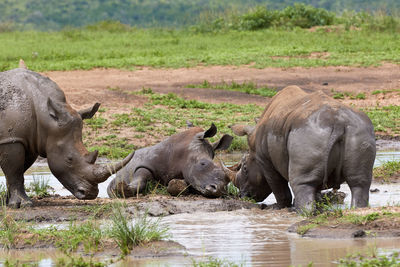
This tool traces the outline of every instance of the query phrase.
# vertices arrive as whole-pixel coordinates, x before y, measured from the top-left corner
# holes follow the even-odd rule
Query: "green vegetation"
[[[46,228],[40,229],[36,229],[32,227],[29,231],[34,234],[30,240],[30,242],[37,242],[41,241],[47,244],[52,244],[56,247],[67,253],[75,251],[81,244],[86,253],[98,251],[102,248],[102,245],[104,241],[104,231],[100,227],[99,223],[95,221],[88,221],[82,223],[70,222],[67,228],[63,229],[58,227],[53,226]]]
[[[400,218],[400,213],[396,212],[391,212],[387,207],[383,207],[379,210],[366,214],[361,214],[356,211],[352,210],[344,210],[339,207],[332,209],[326,209],[322,211],[317,212],[317,215],[309,213],[303,215],[307,216],[307,223],[298,227],[297,232],[303,236],[307,231],[311,229],[319,226],[330,225],[349,224],[358,225],[366,225],[372,222],[376,222],[381,220],[398,221]]]
[[[194,100],[186,100],[172,93],[163,95],[153,93],[149,88],[136,93],[147,97],[149,102],[140,108],[133,108],[131,113],[127,114],[115,114],[103,127],[114,133],[119,131],[124,128],[131,129],[131,135],[133,136],[137,133],[144,133],[153,137],[162,139],[177,132],[178,129],[186,129],[186,121],[189,120],[196,126],[208,129],[213,122],[218,127],[218,133],[216,137],[211,138],[210,141],[214,142],[224,134],[233,134],[231,129],[227,126],[238,123],[246,123],[251,122],[262,112],[262,108],[256,105],[237,105],[228,103],[218,104],[214,104],[206,103]],[[133,150],[133,146],[128,144],[126,139],[117,139],[115,134],[97,138],[97,141],[101,141],[103,145],[95,145],[91,142],[96,142],[92,136],[96,134],[90,127],[85,135],[85,144],[93,150],[97,149],[101,155],[105,155],[108,157],[122,157],[127,155]],[[247,147],[247,139],[244,137],[236,137],[231,145],[230,150],[245,150]]]
[[[6,204],[7,192],[7,188],[5,184],[1,183],[0,184],[0,206],[4,206]]]
[[[243,92],[248,94],[252,94],[259,95],[267,97],[273,97],[277,92],[276,90],[268,88],[269,87],[259,87],[253,82],[245,82],[241,84],[233,81],[229,84],[230,83],[223,82],[220,84],[212,85],[206,80],[201,84],[190,84],[185,87],[192,88],[200,88],[217,89],[235,91]]]
[[[33,175],[33,180],[26,189],[26,192],[30,192],[32,194],[29,196],[36,196],[40,198],[44,198],[45,197],[50,196],[51,193],[54,193],[54,189],[49,185],[49,178],[47,177]]]
[[[385,182],[391,182],[392,180],[393,179],[400,178],[400,161],[396,161],[394,160],[392,161],[388,161],[383,164],[380,166],[373,169],[373,176],[375,180],[379,180]]]
[[[167,190],[167,187],[163,185],[158,181],[153,180],[149,180],[146,185],[144,192],[144,195],[170,195]]]
[[[391,105],[389,106],[366,108],[362,110],[368,115],[371,120],[374,126],[375,132],[383,132],[389,134],[400,134],[400,106],[395,106]]]
[[[110,0],[93,0],[89,3],[75,0],[55,1],[50,2],[43,0],[23,0],[17,1],[5,0],[0,3],[0,24],[4,30],[21,29],[38,29],[42,30],[59,29],[68,26],[76,27],[86,25],[105,20],[118,20],[126,24],[142,27],[155,26],[181,27],[187,25],[192,25],[211,16],[229,13],[241,13],[258,6],[284,10],[283,22],[287,18],[292,19],[294,9],[295,13],[294,20],[304,23],[304,19],[299,18],[300,14],[309,20],[310,14],[316,17],[326,18],[326,12],[309,12],[314,9],[308,5],[302,13],[294,7],[288,10],[287,6],[297,3],[302,3],[340,13],[346,10],[382,10],[395,13],[400,7],[399,1],[393,0],[377,1],[369,0],[336,0],[332,1],[320,0],[286,0],[282,1],[268,0],[221,0],[217,1],[207,0],[177,0],[173,1],[149,0],[140,1],[128,0],[124,1]],[[112,32],[116,27],[109,27]]]
[[[154,139],[160,141],[166,137],[187,128],[186,121],[191,121],[194,125],[206,129],[213,123],[218,127],[218,135],[209,141],[215,141],[223,134],[234,134],[228,126],[235,124],[251,124],[262,112],[263,108],[256,105],[239,105],[227,103],[217,104],[206,103],[194,100],[186,100],[174,94],[159,94],[155,93],[149,88],[145,88],[135,94],[148,97],[148,102],[140,108],[133,108],[130,113],[114,114],[107,120],[102,118],[102,113],[98,114],[90,120],[97,121],[104,121],[102,128],[107,129],[108,134],[104,136],[98,136],[97,129],[90,125],[86,129],[84,137],[85,143],[92,150],[99,150],[100,155],[106,156],[112,158],[121,158],[127,156],[132,150],[140,148],[135,146],[126,138],[118,138],[118,132],[124,129],[129,129],[130,137],[141,139],[150,136]],[[400,106],[382,106],[384,107],[365,108],[364,111],[370,118],[377,132],[393,133],[396,134],[400,133]],[[235,137],[229,151],[247,150],[247,141],[246,137]],[[349,92],[344,92],[342,97],[354,97]],[[204,82],[202,86],[210,86],[208,82]],[[358,95],[354,98],[362,98],[364,95]]]
[[[112,218],[113,225],[110,231],[110,235],[115,241],[118,245],[123,255],[128,254],[131,249],[135,246],[153,241],[157,241],[162,239],[168,237],[168,227],[166,226],[160,225],[160,218],[155,221],[151,221],[147,216],[147,212],[143,215],[139,215],[134,218],[134,223],[130,223],[130,216],[123,211],[123,204],[118,202],[114,204]]]
[[[7,70],[17,67],[19,59],[23,58],[30,69],[37,71],[56,70],[89,69],[97,67],[133,69],[138,66],[163,67],[175,68],[202,65],[240,65],[252,63],[255,68],[272,67],[288,67],[301,66],[305,67],[349,65],[363,66],[378,65],[386,61],[395,63],[400,62],[400,39],[398,34],[387,32],[371,32],[367,30],[311,31],[296,28],[292,30],[278,29],[265,29],[257,31],[229,31],[216,33],[195,33],[185,30],[133,29],[121,32],[95,31],[84,29],[68,29],[58,32],[8,32],[0,33],[0,51],[8,51],[0,54],[0,71]],[[93,127],[101,126],[105,121],[90,121]]]
[[[372,92],[372,95],[383,94],[385,95],[389,93],[395,92],[399,92],[400,95],[400,89],[395,89],[393,90],[376,90]]]
[[[389,255],[382,255],[380,256],[376,255],[376,251],[372,253],[359,253],[355,255],[350,255],[343,259],[340,259],[339,264],[339,266],[344,267],[344,266],[357,267],[371,266],[388,267],[400,266],[400,259],[399,254],[398,252],[394,252]]]

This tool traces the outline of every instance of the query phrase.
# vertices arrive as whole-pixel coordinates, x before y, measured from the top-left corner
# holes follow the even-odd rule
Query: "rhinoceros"
[[[278,208],[289,207],[292,203],[292,195],[288,183],[293,191],[295,207],[298,212],[315,209],[316,194],[322,190],[330,188],[339,189],[342,182],[347,182],[351,190],[352,196],[351,205],[355,207],[367,207],[369,198],[369,189],[372,178],[372,170],[376,152],[374,129],[370,119],[363,113],[341,103],[331,98],[321,91],[308,94],[296,86],[288,86],[279,92],[266,107],[255,126],[243,125],[237,125],[231,126],[234,133],[240,136],[247,135],[249,148],[249,153],[243,157],[238,169],[234,171],[225,167],[224,169],[234,183],[239,188],[241,196],[249,196],[258,201],[263,201],[271,192],[276,196]]]
[[[57,84],[48,78],[27,69],[18,68],[0,73],[0,166],[6,176],[7,188],[7,204],[11,207],[17,207],[31,206],[32,202],[26,194],[24,187],[24,172],[34,163],[38,156],[47,158],[50,170],[63,185],[67,189],[78,199],[95,199],[98,193],[98,184],[105,181],[109,176],[123,167],[132,158],[133,153],[120,162],[111,167],[109,166],[95,164],[98,153],[97,151],[89,153],[82,143],[82,135],[83,119],[91,118],[99,108],[99,102],[90,108],[77,112],[66,101],[64,93]]]
[[[116,178],[109,184],[107,191],[110,197],[131,197],[145,190],[147,182],[152,179],[166,185],[173,179],[182,179],[196,191],[207,197],[218,197],[222,195],[229,180],[220,165],[217,165],[212,161],[216,150],[220,150],[227,149],[231,144],[233,137],[229,135],[223,135],[221,139],[212,144],[206,139],[214,136],[218,132],[216,127],[213,123],[210,128],[206,131],[199,127],[192,127],[182,132],[174,134],[163,141],[153,146],[140,149],[136,151],[134,156],[128,164],[116,174]]]

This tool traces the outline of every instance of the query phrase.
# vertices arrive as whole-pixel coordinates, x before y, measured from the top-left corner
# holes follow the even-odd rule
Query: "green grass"
[[[228,126],[237,123],[253,123],[255,117],[259,116],[264,108],[252,104],[244,105],[229,104],[231,103],[214,104],[206,103],[194,100],[186,100],[172,93],[163,95],[154,93],[150,90],[146,89],[136,93],[147,97],[149,102],[140,108],[133,108],[130,113],[114,114],[103,126],[110,133],[102,137],[97,137],[97,143],[102,143],[101,145],[93,144],[96,140],[92,136],[96,134],[96,130],[89,126],[86,131],[84,137],[85,144],[92,150],[97,149],[100,155],[104,155],[108,157],[117,158],[123,157],[129,154],[132,150],[137,148],[130,144],[123,138],[117,138],[117,134],[113,134],[124,129],[130,129],[133,137],[139,134],[145,134],[161,140],[166,137],[183,130],[187,129],[186,121],[189,120],[196,126],[208,129],[213,122],[218,128],[218,133],[216,137],[210,138],[210,142],[214,142],[224,134],[234,134]],[[235,137],[228,151],[247,150],[247,141],[246,137]],[[97,114],[95,119],[99,116],[103,116]]]
[[[120,113],[114,114],[108,119],[103,118],[103,113],[96,114],[95,117],[89,120],[89,124],[85,131],[84,140],[86,145],[91,151],[95,150],[99,150],[100,155],[112,158],[121,158],[127,156],[132,150],[140,148],[132,144],[132,141],[125,138],[118,138],[118,132],[127,128],[131,133],[131,138],[138,139],[142,139],[150,136],[160,141],[173,134],[187,129],[186,120],[191,121],[195,126],[199,126],[206,129],[214,122],[218,129],[218,135],[209,140],[214,142],[224,134],[230,134],[235,136],[228,126],[235,124],[254,124],[254,118],[258,117],[263,111],[263,107],[251,104],[245,105],[240,105],[228,103],[214,104],[202,102],[195,100],[186,100],[172,93],[166,94],[161,94],[155,93],[149,88],[145,88],[140,91],[134,93],[148,98],[148,102],[144,106],[133,108],[130,113]],[[362,109],[370,118],[377,132],[383,132],[387,134],[400,134],[400,106],[384,106]],[[247,137],[235,137],[228,151],[243,151],[247,149]],[[97,136],[99,127],[107,130],[105,136]],[[349,93],[340,93],[344,97],[348,97],[353,96]],[[364,95],[359,95],[354,98],[362,98]],[[203,84],[209,86],[208,82]],[[95,122],[102,122],[100,127],[100,124]]]
[[[385,182],[390,182],[392,177],[396,175],[399,179],[400,177],[400,161],[398,161],[392,160],[394,161],[389,161],[384,163],[380,166],[373,169],[373,176],[375,180],[381,180]]]
[[[113,212],[111,217],[112,221],[112,226],[109,234],[115,241],[118,245],[123,255],[127,255],[133,247],[139,245],[153,241],[157,241],[168,237],[168,227],[160,224],[161,217],[155,221],[151,221],[148,217],[147,214],[135,216],[133,224],[129,215],[125,213],[124,208],[125,208],[122,203],[117,202],[113,207]]]
[[[364,214],[359,214],[350,210],[343,209],[339,207],[334,208],[330,208],[314,213],[302,214],[307,217],[307,223],[302,225],[297,228],[297,233],[303,235],[309,230],[318,226],[347,224],[360,225],[365,225],[371,222],[382,220],[391,221],[395,219],[398,220],[400,217],[400,213],[393,212],[389,211],[384,207],[379,210],[363,215]]]
[[[272,89],[269,88],[265,86],[263,87],[258,87],[254,82],[248,81],[250,82],[245,82],[241,84],[233,81],[230,83],[223,82],[219,84],[213,84],[215,85],[210,84],[207,80],[204,80],[202,84],[190,84],[185,87],[192,88],[202,88],[215,89],[226,90],[243,92],[249,94],[259,95],[267,97],[273,97],[277,92],[276,90]]]
[[[26,189],[26,191],[30,193],[30,196],[36,196],[40,198],[44,198],[45,197],[50,196],[51,193],[54,193],[54,189],[49,185],[49,179],[48,177],[40,176],[33,175],[33,180]]]
[[[63,229],[58,229],[60,228],[55,226],[41,229],[36,229],[34,228],[30,229],[31,232],[36,234],[36,242],[40,240],[44,241],[47,243],[52,243],[57,248],[67,253],[75,251],[79,247],[77,246],[83,245],[84,250],[86,253],[99,251],[102,247],[103,238],[105,234],[98,223],[92,220],[81,223],[71,221],[67,228]],[[35,242],[34,236],[31,241]]]
[[[383,132],[389,134],[400,134],[400,105],[398,106],[391,105],[389,106],[365,108],[363,110],[368,116],[371,120],[374,126],[375,132]]]
[[[339,264],[338,266],[342,267],[346,266],[351,267],[367,267],[371,266],[382,267],[391,267],[400,266],[400,258],[398,252],[394,252],[390,255],[384,255],[378,256],[376,252],[370,253],[359,253],[355,255],[350,255],[345,258],[339,260]]]
[[[312,32],[297,28],[292,30],[270,29],[255,31],[230,31],[215,33],[196,33],[186,30],[134,29],[122,32],[94,31],[82,29],[73,29],[56,32],[6,32],[0,33],[0,53],[0,70],[5,70],[17,67],[19,59],[23,58],[30,69],[37,71],[83,69],[89,69],[98,67],[132,69],[139,66],[162,67],[172,68],[189,67],[200,65],[240,65],[253,63],[255,68],[272,67],[286,67],[301,66],[305,67],[351,65],[360,66],[380,65],[383,61],[400,63],[400,39],[398,34],[387,32],[354,31],[330,32]],[[321,58],[308,56],[313,52],[326,53],[327,57]]]

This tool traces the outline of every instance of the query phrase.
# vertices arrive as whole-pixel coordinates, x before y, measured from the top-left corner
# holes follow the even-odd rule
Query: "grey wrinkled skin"
[[[34,162],[38,156],[47,157],[50,170],[65,187],[79,199],[94,199],[98,193],[98,183],[105,181],[112,173],[117,171],[131,159],[132,155],[115,165],[110,172],[107,166],[96,166],[97,151],[89,153],[82,143],[82,119],[91,118],[97,110],[100,104],[96,103],[93,107],[78,112],[70,107],[66,101],[63,91],[51,80],[37,73],[20,68],[0,73],[0,166],[6,177],[8,193],[7,198],[7,205],[17,208],[32,205],[31,201],[26,194],[24,187],[24,173]]]
[[[206,139],[215,135],[217,130],[214,124],[206,131],[198,127],[194,127],[180,133],[175,134],[163,141],[153,146],[137,150],[131,161],[121,170],[116,174],[116,178],[109,184],[107,192],[110,197],[122,197],[126,198],[134,196],[144,191],[148,181],[152,179],[166,185],[173,179],[184,179],[186,183],[201,194],[207,197],[220,197],[225,191],[225,187],[229,181],[221,167],[213,163],[214,153],[217,150],[227,149],[230,145],[232,141],[232,137],[228,135],[224,135],[220,140],[212,144]]]
[[[351,206],[356,207],[367,207],[369,198],[369,190],[372,178],[372,172],[376,151],[374,131],[372,123],[366,115],[332,99],[321,91],[310,94],[306,93],[297,86],[289,86],[278,93],[267,106],[256,126],[235,125],[231,127],[235,134],[248,136],[249,154],[242,159],[240,169],[232,179],[235,185],[239,187],[242,196],[252,196],[258,201],[264,200],[269,194],[274,193],[279,208],[291,206],[292,198],[288,183],[293,191],[295,199],[295,206],[298,211],[313,210],[316,196],[321,190],[330,188],[339,189],[342,182],[347,182],[351,190],[352,196]]]

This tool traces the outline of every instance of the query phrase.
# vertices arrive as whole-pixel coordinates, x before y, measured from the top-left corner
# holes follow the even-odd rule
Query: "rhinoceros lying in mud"
[[[119,170],[132,158],[132,154],[111,168],[95,164],[98,152],[88,153],[82,142],[82,119],[91,118],[97,110],[100,104],[97,103],[91,108],[77,112],[66,101],[64,93],[53,81],[39,74],[25,69],[20,68],[0,73],[0,166],[6,177],[8,191],[7,200],[9,206],[17,208],[33,204],[26,194],[24,187],[24,173],[34,162],[38,156],[47,157],[50,170],[67,189],[75,196],[80,199],[94,199],[98,193],[98,184],[104,181],[113,173]]]
[[[212,124],[210,128],[205,131],[198,127],[193,127],[180,133],[175,134],[163,141],[153,146],[137,150],[133,158],[122,170],[117,173],[116,177],[109,185],[107,190],[110,197],[132,197],[144,190],[148,181],[153,179],[166,185],[173,179],[184,179],[187,184],[203,195],[209,197],[217,197],[222,195],[229,180],[226,176],[222,168],[213,163],[214,151],[226,149],[230,146],[233,138],[229,135],[225,135],[217,142],[210,144],[206,138],[213,137],[217,131],[216,125]]]
[[[248,135],[249,153],[241,160],[240,169],[236,172],[224,168],[240,191],[242,196],[252,196],[258,201],[264,200],[272,191],[277,199],[278,208],[287,207],[292,205],[292,198],[288,183],[289,182],[295,197],[295,206],[298,211],[314,209],[315,195],[324,189],[330,188],[339,189],[342,182],[347,182],[351,190],[352,196],[351,205],[357,207],[367,207],[369,198],[369,189],[372,177],[372,170],[376,151],[373,125],[366,115],[332,99],[321,91],[308,94],[296,86],[289,86],[278,93],[266,107],[256,126],[235,125],[231,127],[236,135]]]

